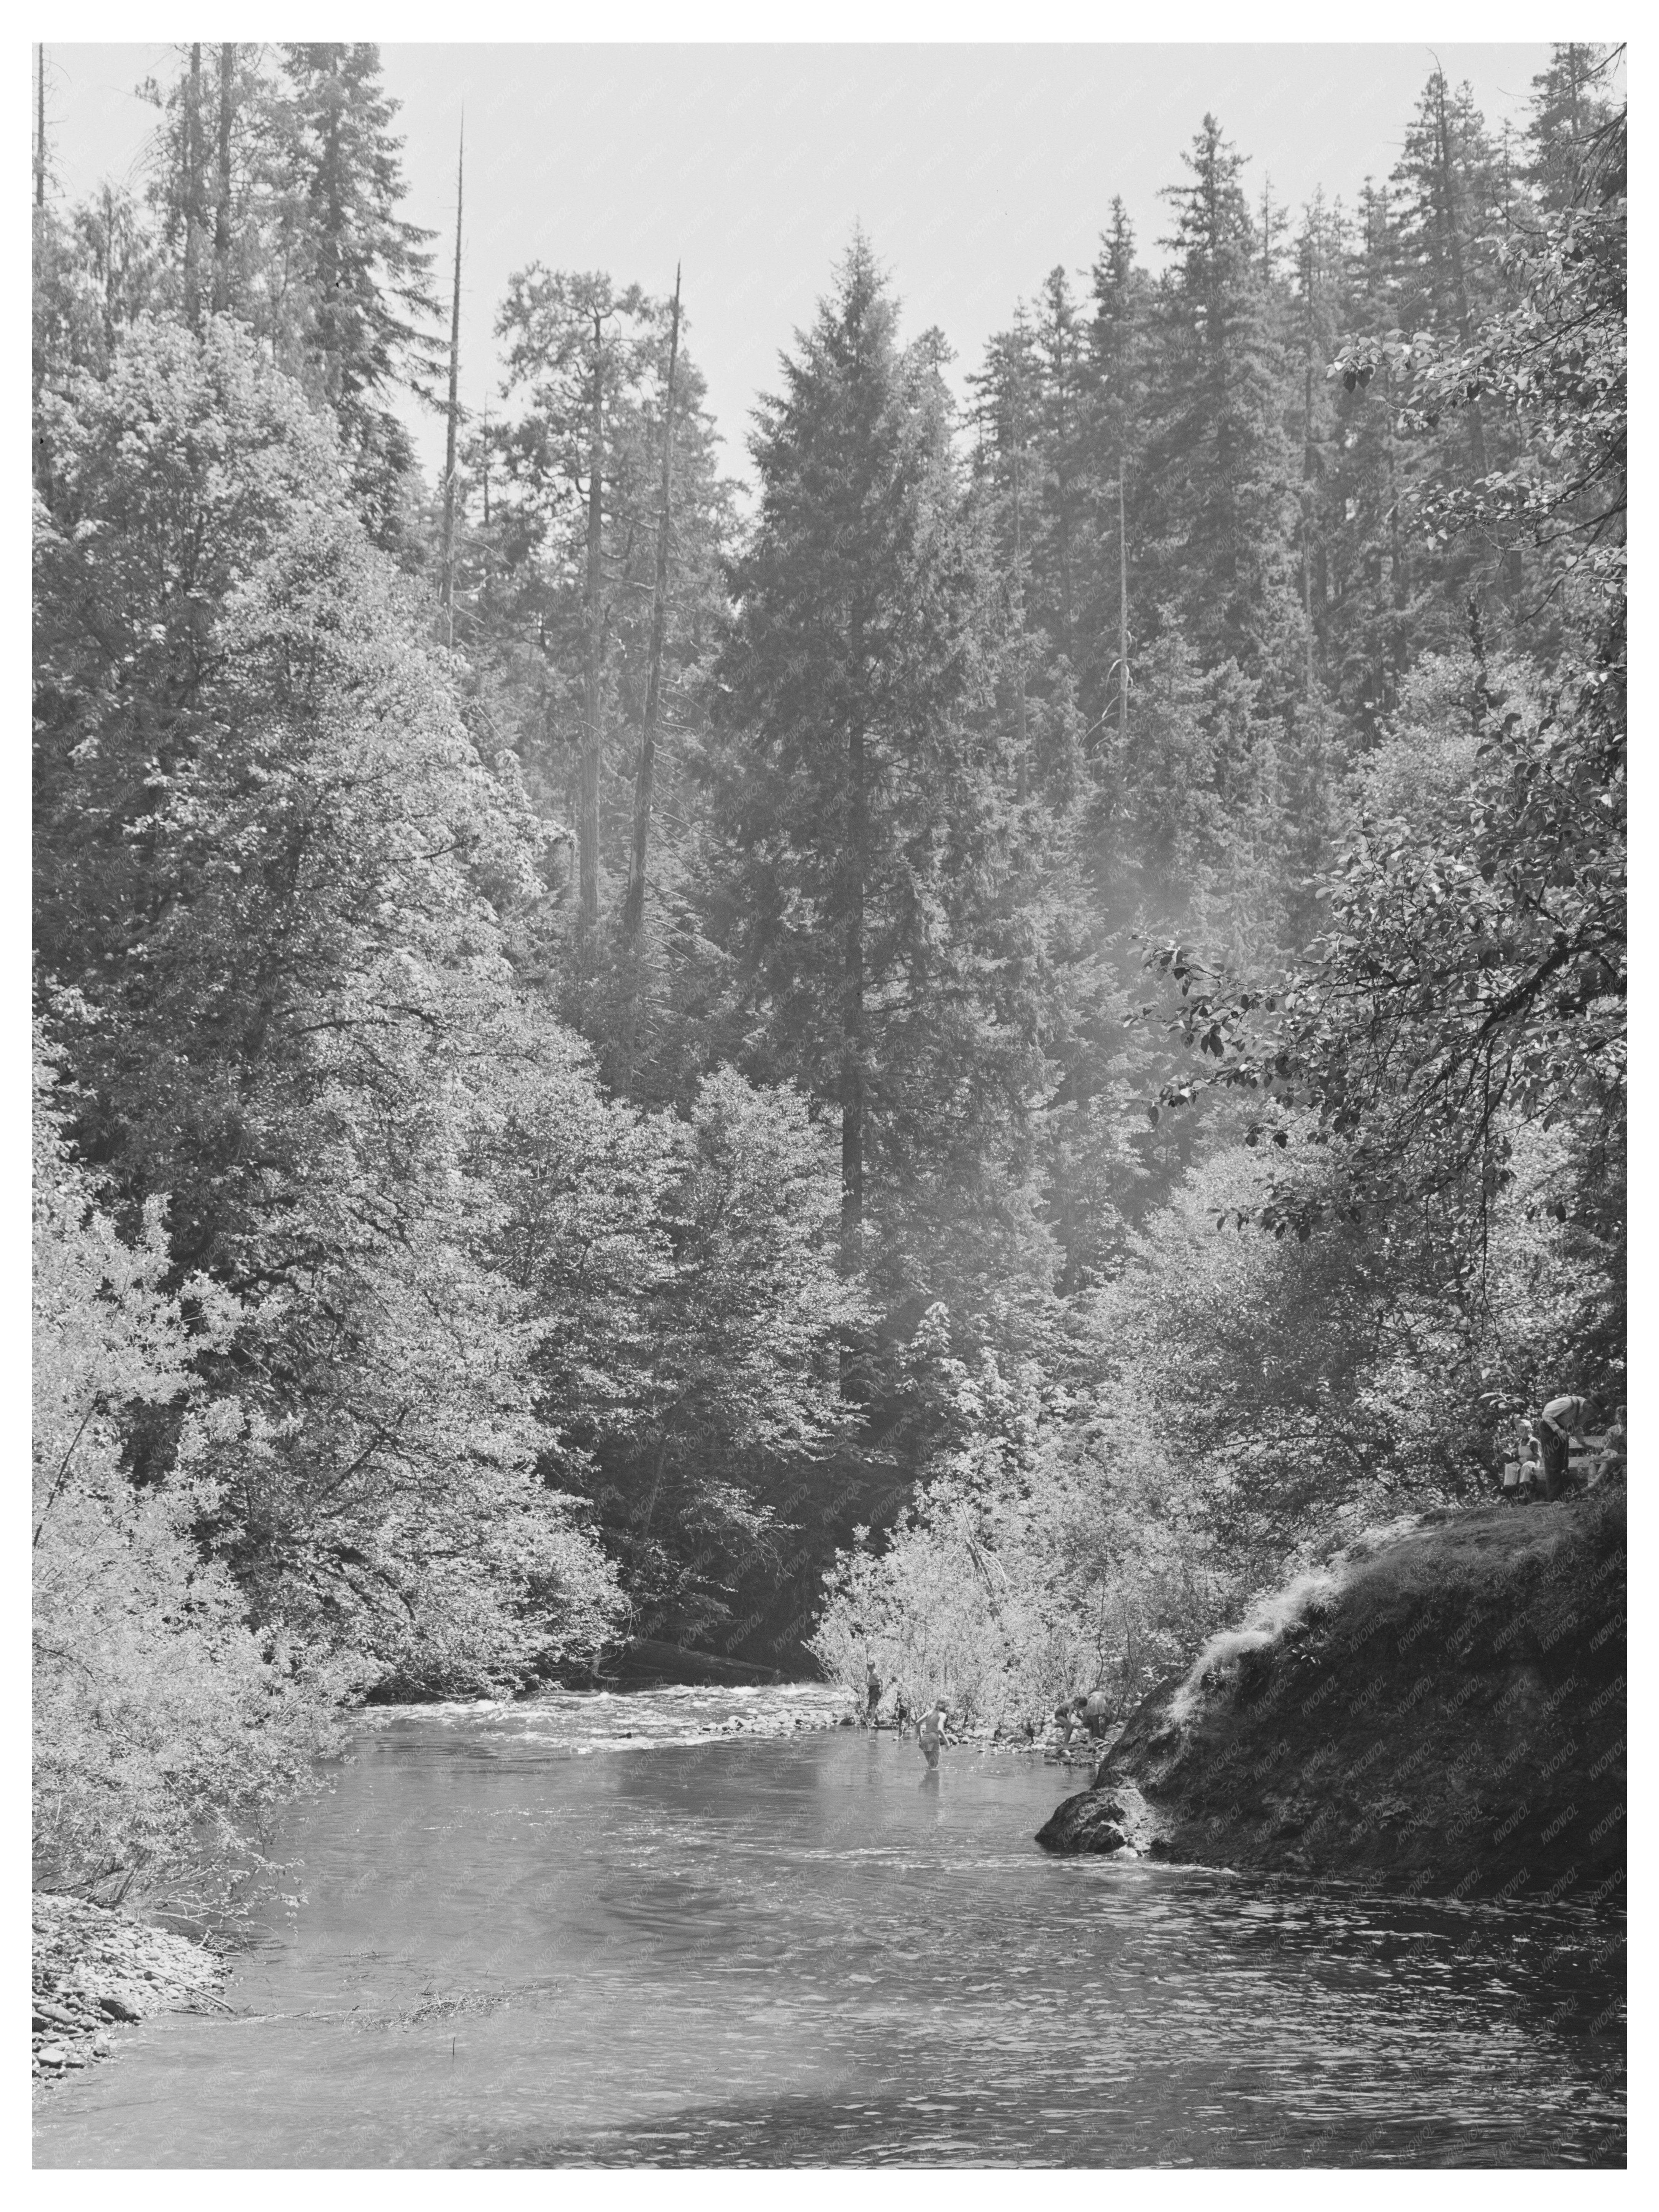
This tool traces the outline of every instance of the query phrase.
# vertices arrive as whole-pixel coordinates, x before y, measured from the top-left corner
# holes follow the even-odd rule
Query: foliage
[[[284,215],[295,250],[289,281],[303,298],[303,340],[348,451],[370,463],[384,454],[399,475],[409,466],[398,447],[405,436],[383,404],[398,380],[436,374],[435,342],[419,327],[436,320],[427,234],[396,212],[403,191],[399,142],[390,132],[398,107],[380,87],[379,48],[371,44],[290,44],[282,48],[283,96],[279,109],[284,192],[297,206]]]
[[[391,131],[398,105],[383,91],[378,46],[364,43],[289,43],[273,51],[232,43],[181,49],[184,65],[172,85],[142,88],[163,112],[148,191],[163,253],[155,301],[195,334],[208,313],[229,313],[258,334],[276,364],[333,416],[360,512],[380,544],[400,541],[414,455],[407,431],[392,405],[400,388],[428,392],[438,373],[428,234],[402,218],[401,143]]]
[[[1626,950],[1625,945],[1624,215],[1622,125],[1607,125],[1571,211],[1545,212],[1513,264],[1525,275],[1525,298],[1461,351],[1393,351],[1416,378],[1419,414],[1497,402],[1529,441],[1522,462],[1438,496],[1425,511],[1440,531],[1528,537],[1564,616],[1554,665],[1490,660],[1477,606],[1471,603],[1467,687],[1449,732],[1443,707],[1437,742],[1468,773],[1445,785],[1431,811],[1419,786],[1410,814],[1370,813],[1326,889],[1329,920],[1315,962],[1283,993],[1237,989],[1182,948],[1162,956],[1183,988],[1182,1028],[1231,1086],[1312,1101],[1341,1161],[1331,1201],[1356,1218],[1429,1197],[1446,1205],[1451,1265],[1473,1270],[1487,1236],[1492,1200],[1514,1178],[1510,1149],[1518,1127],[1570,1132],[1565,1186],[1555,1200],[1607,1254],[1613,1296],[1592,1330],[1561,1352],[1591,1390],[1620,1395]],[[1370,373],[1383,351],[1357,343],[1336,364],[1345,379]],[[1306,1207],[1277,1194],[1263,1218],[1306,1230]],[[1380,769],[1369,775],[1372,799],[1387,808],[1399,788]]]
[[[704,1079],[688,1117],[637,1117],[576,1082],[550,1083],[539,1069],[504,1100],[492,1182],[505,1210],[494,1249],[500,1270],[524,1295],[537,1320],[532,1361],[545,1470],[564,1487],[591,1498],[626,1583],[636,1632],[701,1641],[730,1633],[733,1580],[758,1559],[774,1563],[793,1533],[767,1504],[768,1474],[780,1464],[810,1471],[847,1426],[838,1387],[837,1340],[865,1315],[862,1294],[836,1272],[834,1231],[840,1199],[832,1157],[799,1095],[754,1090],[728,1068]]]
[[[1304,1240],[1275,1237],[1254,1217],[1285,1176],[1245,1146],[1212,1154],[1132,1241],[1123,1272],[1078,1301],[1062,1388],[1031,1371],[1006,1378],[988,1355],[977,1372],[945,1363],[943,1442],[926,1465],[915,1503],[878,1547],[862,1536],[836,1561],[814,1651],[836,1678],[859,1685],[867,1660],[914,1698],[943,1695],[987,1723],[1016,1729],[1077,1692],[1103,1685],[1122,1711],[1291,1569],[1310,1540],[1334,1541],[1397,1516],[1487,1496],[1521,1418],[1555,1389],[1560,1346],[1606,1322],[1607,1254],[1548,1210],[1566,1155],[1559,1138],[1522,1133],[1477,1281],[1444,1277],[1444,1231],[1431,1206],[1373,1226],[1330,1219]],[[1328,1158],[1291,1152],[1298,1179],[1330,1175]]]
[[[396,118],[370,45],[181,46],[143,190],[34,213],[36,945],[62,1061],[55,1191],[44,1264],[73,1359],[46,1364],[42,1466],[68,1459],[36,1550],[57,1659],[40,1675],[52,1878],[111,1887],[211,1834],[255,1836],[331,1696],[505,1687],[583,1668],[628,1630],[793,1661],[833,1575],[817,1650],[1015,1723],[1098,1679],[1127,1701],[1332,1522],[1474,1494],[1516,1415],[1561,1386],[1618,1402],[1623,1389],[1626,185],[1615,52],[1558,46],[1513,148],[1437,70],[1358,208],[1277,209],[1212,116],[1194,137],[1157,276],[1115,203],[1085,289],[1049,268],[951,401],[941,333],[900,343],[897,301],[859,236],[758,416],[758,510],[741,521],[683,323],[668,424],[668,307],[606,274],[522,267],[500,309],[505,389],[462,433],[453,629],[431,604],[441,522],[396,411],[434,367],[426,237],[404,220]],[[643,928],[623,927],[614,887],[649,800]]]
[[[205,1403],[192,1363],[204,1343],[226,1342],[238,1322],[234,1302],[199,1278],[185,1284],[184,1303],[161,1288],[169,1269],[161,1199],[150,1202],[135,1241],[123,1240],[66,1139],[58,1058],[38,1026],[34,1061],[33,1650],[35,1763],[35,1880],[40,1886],[114,1900],[132,1887],[197,1898],[213,1888],[221,1855],[257,1852],[276,1806],[306,1786],[311,1757],[331,1744],[331,1708],[343,1680],[283,1635],[253,1631],[231,1577],[200,1558],[191,1526],[217,1495],[218,1480],[206,1470],[226,1432],[222,1415]],[[183,1413],[174,1473],[166,1479],[135,1485],[128,1465],[137,1407],[173,1407]]]
[[[535,263],[514,275],[496,325],[506,348],[501,414],[477,441],[472,464],[486,511],[467,551],[478,585],[464,620],[480,697],[514,739],[532,795],[569,825],[575,877],[591,848],[592,915],[562,909],[552,921],[562,1013],[593,1042],[606,1080],[643,1102],[685,1105],[705,1065],[708,960],[689,878],[696,859],[688,790],[704,713],[701,680],[725,611],[720,559],[731,528],[730,488],[720,480],[702,377],[687,349],[682,315],[675,360],[665,588],[647,877],[641,902],[642,938],[611,927],[623,902],[606,893],[607,878],[627,872],[649,676],[672,308],[635,287],[616,288],[604,273],[550,272]]]
[[[1239,1569],[1198,1522],[1192,1487],[1159,1452],[1132,1393],[1066,1402],[1027,1374],[1006,1377],[989,1353],[973,1373],[957,1362],[946,1377],[951,1424],[908,1509],[878,1552],[861,1529],[824,1577],[828,1593],[812,1650],[832,1676],[857,1686],[869,1661],[915,1705],[941,1696],[974,1723],[1012,1732],[1042,1728],[1056,1702],[1101,1686],[1126,1710],[1224,1619],[1240,1587]]]
[[[1207,115],[1185,160],[1192,181],[1165,191],[1174,204],[1173,271],[1160,294],[1159,384],[1152,400],[1153,424],[1146,465],[1158,484],[1159,524],[1148,555],[1156,575],[1169,574],[1171,610],[1182,631],[1255,673],[1294,617],[1286,587],[1291,520],[1291,474],[1278,402],[1285,372],[1259,240],[1243,191],[1241,156],[1223,137],[1217,118]]]
[[[709,761],[720,826],[714,927],[742,980],[757,1072],[793,1079],[841,1121],[844,1265],[869,1264],[885,1310],[947,1297],[955,1311],[974,1310],[963,1281],[1030,1281],[1048,1272],[1022,1224],[1021,1105],[1036,1081],[1042,953],[1012,847],[1006,740],[989,714],[992,640],[981,551],[954,477],[944,383],[926,339],[906,354],[896,345],[894,310],[866,244],[858,239],[763,421],[754,449],[762,486],[758,525],[732,579],[738,620],[719,665],[720,704]]]
[[[252,1595],[258,1614],[319,1645],[369,1656],[403,1680],[507,1680],[551,1649],[592,1646],[612,1613],[608,1570],[532,1474],[541,1443],[526,1368],[531,1318],[481,1258],[497,1201],[470,1167],[495,1062],[569,1054],[515,999],[495,906],[533,890],[533,845],[514,793],[481,763],[393,577],[328,489],[331,449],[281,378],[256,369],[229,327],[216,324],[199,346],[173,331],[135,331],[116,374],[51,416],[59,515],[43,534],[43,603],[52,612],[42,660],[53,774],[43,775],[44,957],[78,981],[102,1018],[74,1036],[76,1066],[98,1099],[83,1127],[133,1202],[170,1190],[177,1254],[234,1290],[244,1316],[214,1387],[271,1432],[262,1465],[225,1488],[204,1536]],[[97,647],[125,632],[147,662],[138,685],[104,678]]]

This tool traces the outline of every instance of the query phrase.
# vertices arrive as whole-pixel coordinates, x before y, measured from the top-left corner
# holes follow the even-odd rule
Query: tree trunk
[[[1437,148],[1440,173],[1440,200],[1443,207],[1452,270],[1461,342],[1467,349],[1473,343],[1473,325],[1466,276],[1446,107],[1444,79],[1438,79],[1436,101]],[[1478,398],[1468,404],[1471,463],[1477,477],[1487,473],[1482,416]]]
[[[1017,799],[1021,807],[1026,804],[1029,793],[1029,749],[1024,654],[1021,483],[1019,426],[1016,424],[1013,459],[1014,580],[1016,619]]]
[[[1315,711],[1316,696],[1316,635],[1313,610],[1313,530],[1316,463],[1312,427],[1313,371],[1310,356],[1304,362],[1304,445],[1303,501],[1303,589],[1304,616],[1306,698],[1310,712]]]
[[[594,317],[587,507],[586,593],[586,645],[584,691],[584,722],[578,831],[580,919],[585,930],[597,927],[600,901],[599,836],[599,794],[602,763],[601,690],[603,632],[602,588],[603,374],[602,319]]]
[[[232,144],[234,109],[234,75],[236,47],[233,42],[222,42],[219,50],[219,93],[214,235],[213,310],[216,314],[228,313],[232,303],[231,264],[232,232]]]
[[[841,1262],[843,1273],[852,1274],[859,1266],[863,1218],[866,1090],[865,1048],[865,879],[867,840],[867,794],[866,786],[865,731],[856,723],[848,735],[849,846],[846,885],[841,1085],[842,1192],[841,1224]],[[861,645],[854,658],[861,665]]]
[[[1076,653],[1074,583],[1072,536],[1073,482],[1070,471],[1072,419],[1067,404],[1070,389],[1070,365],[1066,352],[1066,325],[1061,324],[1057,308],[1054,353],[1056,514],[1061,637],[1066,655],[1075,665]]]
[[[634,802],[632,851],[623,921],[623,941],[630,950],[635,945],[642,926],[657,732],[660,702],[661,665],[665,637],[669,567],[673,422],[680,302],[680,270],[677,265],[676,289],[673,299],[664,420],[659,514],[647,691]]]
[[[1402,496],[1396,458],[1395,422],[1396,408],[1391,369],[1382,371],[1384,455],[1387,486],[1389,541],[1389,618],[1384,626],[1377,672],[1378,713],[1392,712],[1408,659],[1409,590],[1407,550],[1402,532],[1401,511]],[[1377,193],[1374,208],[1376,228],[1368,231],[1368,262],[1375,257],[1374,283],[1383,283],[1389,258],[1389,202],[1385,188]]]
[[[441,599],[446,644],[453,647],[454,638],[453,600],[459,403],[459,334],[461,289],[463,192],[464,182],[464,117],[461,143],[458,156],[457,208],[449,360],[446,454],[442,529]]]
[[[1409,582],[1407,552],[1401,522],[1402,494],[1396,471],[1394,403],[1389,393],[1386,419],[1387,459],[1389,505],[1389,532],[1393,630],[1383,707],[1390,712],[1397,701],[1400,684],[1409,662]]]
[[[204,153],[201,127],[202,76],[202,47],[199,41],[191,45],[185,100],[184,165],[185,182],[184,320],[192,333],[199,330],[201,317],[201,252],[204,226],[202,219]]]
[[[343,308],[338,295],[343,275],[341,265],[344,220],[338,106],[331,100],[322,148],[321,197],[326,212],[318,237],[317,293],[320,305],[318,317],[325,396],[337,414],[349,395],[346,391]],[[327,73],[331,77],[337,74],[337,48],[328,49]]]
[[[1127,744],[1129,671],[1127,647],[1127,534],[1125,516],[1124,459],[1121,451],[1118,477],[1118,512],[1120,542],[1119,728],[1120,752]]]

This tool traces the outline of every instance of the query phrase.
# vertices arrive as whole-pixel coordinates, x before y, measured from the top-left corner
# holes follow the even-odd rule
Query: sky
[[[1079,277],[1091,264],[1115,194],[1124,199],[1149,264],[1169,218],[1159,189],[1182,178],[1181,155],[1209,110],[1249,161],[1246,185],[1295,211],[1319,188],[1352,202],[1366,174],[1387,175],[1436,56],[1425,45],[392,45],[382,46],[385,83],[400,105],[410,219],[437,231],[438,283],[447,295],[453,237],[455,156],[464,106],[467,143],[461,391],[469,410],[490,399],[496,382],[492,324],[510,272],[537,258],[553,268],[595,269],[665,295],[682,262],[688,334],[734,473],[747,473],[744,442],[757,392],[775,389],[777,356],[811,315],[856,223],[892,276],[908,334],[937,324],[957,351],[958,379],[1057,263]],[[141,182],[144,143],[158,118],[133,93],[143,76],[172,73],[173,50],[165,45],[49,45],[46,118],[57,188],[76,198],[106,175]],[[1547,46],[1439,43],[1435,51],[1453,82],[1468,79],[1490,125],[1521,117]],[[441,425],[411,416],[428,467],[441,459]]]

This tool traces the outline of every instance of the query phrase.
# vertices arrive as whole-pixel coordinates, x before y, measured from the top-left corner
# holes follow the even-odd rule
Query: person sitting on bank
[[[1541,1449],[1536,1432],[1529,1432],[1523,1444],[1519,1472],[1518,1488],[1519,1502],[1531,1504],[1542,1495]]]
[[[1501,1472],[1499,1493],[1503,1502],[1513,1504],[1533,1502],[1540,1483],[1538,1437],[1529,1422],[1522,1426],[1517,1445],[1518,1457],[1504,1464]]]
[[[1569,1482],[1571,1438],[1591,1427],[1591,1408],[1589,1401],[1575,1395],[1562,1395],[1551,1399],[1543,1408],[1538,1428],[1541,1464],[1543,1497],[1547,1502],[1553,1502],[1562,1495]]]

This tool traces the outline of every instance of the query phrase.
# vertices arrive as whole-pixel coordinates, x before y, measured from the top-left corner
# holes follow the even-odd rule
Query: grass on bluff
[[[1351,1649],[1409,1622],[1415,1640],[1438,1627],[1468,1666],[1503,1656],[1516,1660],[1563,1640],[1552,1629],[1583,1613],[1599,1620],[1622,1596],[1626,1505],[1623,1483],[1613,1483],[1561,1504],[1440,1510],[1398,1520],[1351,1539],[1256,1602],[1242,1622],[1208,1639],[1175,1695],[1169,1717],[1179,1723],[1194,1718],[1202,1698],[1233,1678],[1241,1662],[1270,1664],[1274,1647],[1336,1630]]]

